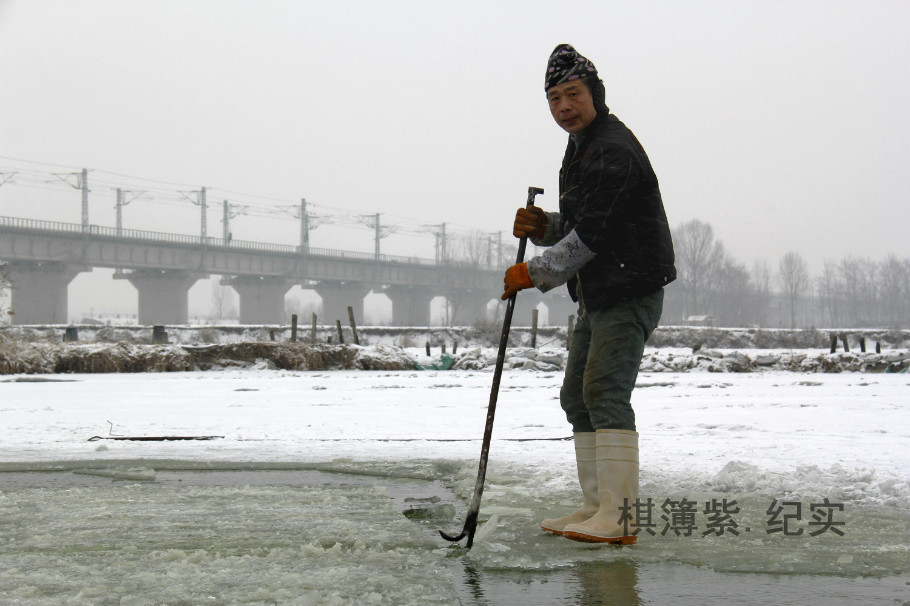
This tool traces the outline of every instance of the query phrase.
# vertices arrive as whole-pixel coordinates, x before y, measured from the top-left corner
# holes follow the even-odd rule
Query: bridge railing
[[[0,230],[7,229],[22,231],[39,232],[46,235],[67,235],[80,234],[84,236],[125,239],[138,241],[212,247],[235,250],[331,257],[359,260],[438,266],[434,260],[392,255],[377,255],[369,253],[312,247],[301,248],[296,246],[280,244],[208,237],[204,239],[198,236],[141,230],[116,228],[94,225],[85,226],[78,224],[13,217],[0,217]]]

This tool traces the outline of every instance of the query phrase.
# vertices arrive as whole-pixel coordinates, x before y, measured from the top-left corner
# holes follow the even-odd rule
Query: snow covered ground
[[[184,373],[11,376],[0,378],[0,598],[4,604],[458,604],[452,558],[476,570],[514,571],[591,570],[589,564],[643,567],[680,563],[706,567],[716,572],[818,574],[855,579],[910,573],[910,376],[903,374],[760,372],[743,374],[700,371],[641,373],[633,398],[641,440],[641,499],[653,499],[653,525],[632,549],[602,549],[542,534],[538,520],[575,506],[577,493],[571,435],[558,404],[559,370],[508,369],[502,380],[487,483],[474,547],[469,553],[439,539],[435,530],[458,531],[473,488],[492,377],[492,370],[303,372],[269,369],[263,364],[245,369]],[[261,479],[230,486],[180,479],[217,471],[260,470]],[[224,436],[206,441],[149,442],[89,439],[96,436]],[[435,501],[433,494],[443,500],[428,507],[429,520],[414,522],[401,515],[401,509]],[[735,526],[718,527],[705,508],[725,502]],[[31,483],[36,471],[66,482]],[[324,480],[311,480],[315,472],[331,472]],[[419,500],[388,499],[406,493]]]

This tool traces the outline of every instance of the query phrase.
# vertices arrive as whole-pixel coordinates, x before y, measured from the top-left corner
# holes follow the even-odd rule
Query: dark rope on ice
[[[207,441],[225,438],[217,435],[205,436],[96,436],[91,437],[87,441],[92,442],[102,440],[137,441],[188,441],[192,440]],[[406,438],[324,438],[307,440],[318,442],[478,442],[477,438],[454,439]],[[518,442],[545,441],[571,441],[573,436],[566,437],[534,438],[504,438],[499,441]],[[277,439],[240,438],[236,441],[247,442],[282,441]]]
[[[206,441],[224,438],[224,436],[138,436],[97,436],[97,435],[86,440],[90,442],[101,440],[139,441],[182,441],[195,440]]]

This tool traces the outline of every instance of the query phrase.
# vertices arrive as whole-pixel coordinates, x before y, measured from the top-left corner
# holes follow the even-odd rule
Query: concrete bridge
[[[194,236],[7,217],[0,217],[0,262],[10,283],[14,324],[66,323],[67,319],[67,287],[77,274],[99,267],[115,269],[114,278],[127,280],[137,289],[139,324],[186,324],[188,319],[188,290],[197,280],[217,274],[238,293],[241,324],[276,324],[285,323],[284,296],[295,285],[314,290],[323,300],[322,317],[330,321],[348,318],[347,307],[352,306],[357,321],[363,323],[363,299],[370,292],[386,294],[392,303],[392,324],[398,326],[429,326],[431,299],[442,295],[449,301],[452,325],[471,325],[486,318],[488,304],[502,292],[502,268],[488,269],[465,263],[436,261],[416,258]],[[517,300],[516,317],[530,317],[530,310],[543,302],[557,324],[575,312],[575,306],[561,288],[559,294],[524,291]]]

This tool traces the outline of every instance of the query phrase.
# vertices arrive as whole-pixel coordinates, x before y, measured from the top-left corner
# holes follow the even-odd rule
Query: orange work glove
[[[504,282],[504,293],[501,297],[503,301],[508,299],[520,290],[530,288],[534,286],[530,278],[527,268],[526,263],[519,263],[508,268],[505,273]]]
[[[525,237],[539,238],[543,236],[547,227],[547,218],[544,212],[541,208],[534,206],[518,208],[513,227],[513,235],[518,238]]]

